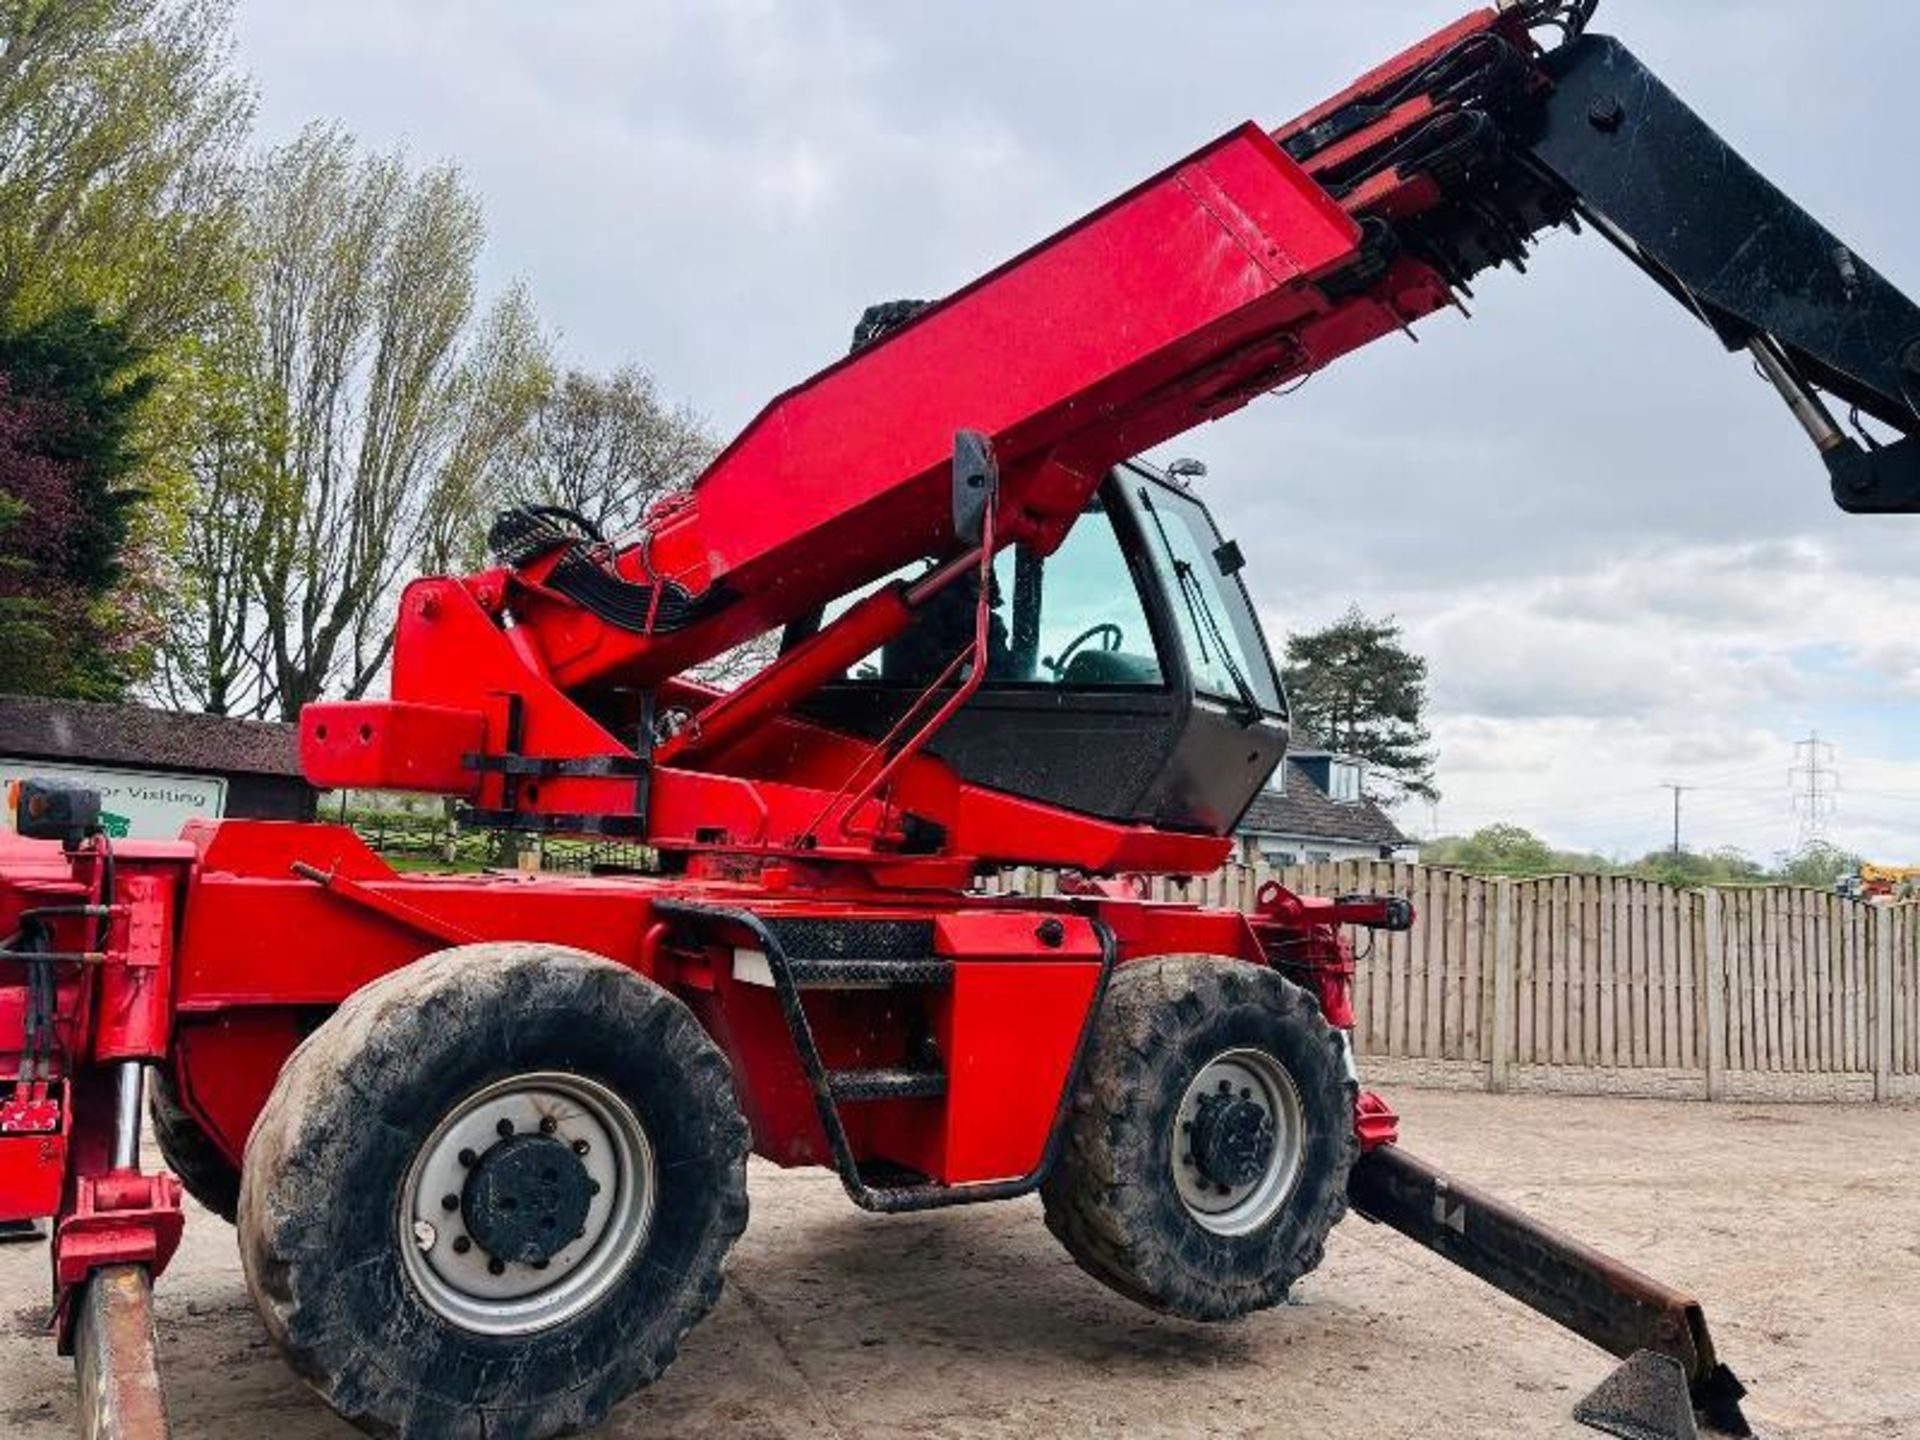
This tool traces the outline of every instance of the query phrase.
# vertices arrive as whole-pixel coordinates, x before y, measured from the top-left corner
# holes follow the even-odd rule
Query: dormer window
[[[1362,770],[1359,764],[1336,759],[1330,767],[1329,795],[1336,803],[1357,804],[1362,799],[1361,786]]]

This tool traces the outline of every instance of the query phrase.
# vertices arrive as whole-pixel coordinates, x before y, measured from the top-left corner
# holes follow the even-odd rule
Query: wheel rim
[[[1173,1124],[1170,1161],[1177,1193],[1188,1214],[1204,1229],[1221,1236],[1243,1236],[1267,1224],[1284,1206],[1299,1178],[1305,1147],[1304,1111],[1297,1088],[1282,1062],[1265,1051],[1242,1049],[1222,1053],[1201,1068],[1183,1093]]]
[[[395,1242],[401,1247],[409,1276],[432,1311],[464,1329],[485,1334],[521,1334],[562,1324],[594,1304],[624,1276],[650,1231],[658,1188],[655,1153],[640,1119],[620,1097],[596,1082],[571,1074],[539,1071],[498,1081],[463,1099],[444,1117],[419,1150],[402,1187]]]

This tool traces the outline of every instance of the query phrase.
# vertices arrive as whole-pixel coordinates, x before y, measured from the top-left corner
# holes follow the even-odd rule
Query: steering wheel
[[[1053,675],[1056,681],[1062,679],[1073,657],[1092,641],[1099,640],[1101,653],[1118,653],[1123,647],[1124,633],[1120,625],[1110,622],[1103,622],[1087,629],[1077,636],[1063,649],[1058,658],[1045,660],[1043,664]]]

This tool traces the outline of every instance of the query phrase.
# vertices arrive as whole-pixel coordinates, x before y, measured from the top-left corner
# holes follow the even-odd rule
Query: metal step
[[[915,1208],[916,1203],[950,1192],[951,1188],[935,1182],[919,1171],[878,1159],[870,1159],[859,1163],[858,1177],[883,1211],[892,1208]]]
[[[932,957],[904,959],[880,957],[835,957],[831,958],[793,958],[788,960],[789,972],[795,984],[802,989],[838,989],[901,986],[942,986],[952,982],[953,961]]]
[[[903,1066],[829,1071],[826,1078],[835,1101],[874,1101],[904,1099],[936,1098],[946,1094],[947,1078],[944,1072],[935,1068]]]

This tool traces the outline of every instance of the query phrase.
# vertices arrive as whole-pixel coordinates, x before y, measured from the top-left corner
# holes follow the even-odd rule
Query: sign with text
[[[103,827],[112,838],[175,839],[188,819],[221,817],[225,809],[226,780],[214,777],[144,772],[26,760],[0,756],[0,795],[8,792],[15,781],[38,777],[84,786],[100,792]],[[15,818],[9,806],[5,808],[4,829],[15,829]]]

